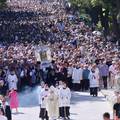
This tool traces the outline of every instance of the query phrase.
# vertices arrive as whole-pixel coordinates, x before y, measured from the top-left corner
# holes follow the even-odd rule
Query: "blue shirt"
[[[89,75],[90,71],[91,70],[85,69],[83,71],[83,79],[89,79]]]
[[[109,68],[108,65],[104,64],[105,65],[101,65],[99,68],[100,72],[100,76],[108,76],[109,72]]]

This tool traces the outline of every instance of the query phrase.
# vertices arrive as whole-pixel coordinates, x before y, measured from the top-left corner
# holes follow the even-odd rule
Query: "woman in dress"
[[[14,89],[12,89],[9,94],[10,100],[10,108],[12,109],[16,109],[16,112],[18,112],[18,108],[19,104],[17,91]]]

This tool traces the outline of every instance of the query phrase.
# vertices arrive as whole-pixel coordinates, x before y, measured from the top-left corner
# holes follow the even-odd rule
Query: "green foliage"
[[[70,2],[74,5],[78,6],[79,7],[89,7],[94,6],[92,7],[96,6],[101,5],[104,7],[102,8],[107,8],[111,9],[109,8],[116,9],[117,4],[116,6],[117,2],[117,0],[70,0]]]
[[[90,5],[90,1],[92,0],[70,0],[71,3],[76,6],[80,8],[87,7]]]
[[[91,0],[91,2],[90,2],[92,6],[103,5],[104,5],[104,4],[103,0]]]
[[[103,30],[100,20],[97,25],[98,30],[101,31],[102,31],[102,28]]]
[[[4,7],[6,4],[6,0],[0,0],[0,8]]]
[[[98,6],[102,6],[102,8],[106,10],[106,9],[109,10],[109,14],[111,15],[115,14],[113,15],[117,16],[120,10],[119,4],[120,6],[120,0],[70,0],[70,1],[72,4],[80,9],[82,9]]]
[[[82,14],[83,9],[86,10],[86,13],[90,14],[91,17],[97,25],[98,27],[98,29],[102,29],[102,27],[104,27],[106,31],[106,33],[109,33],[109,30],[112,29],[114,30],[116,35],[117,35],[118,38],[120,38],[120,0],[70,0],[73,5],[74,6],[76,6],[73,8],[79,8],[80,14]]]
[[[91,19],[89,15],[87,14],[82,14],[84,13],[80,14],[80,16],[78,17],[85,19],[89,21],[91,21]]]

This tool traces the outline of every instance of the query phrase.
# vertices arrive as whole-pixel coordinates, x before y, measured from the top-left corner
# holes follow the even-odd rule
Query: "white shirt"
[[[111,65],[109,68],[109,72],[110,72],[114,75],[116,75],[116,70],[114,65]]]
[[[97,72],[93,73],[94,72],[90,72],[89,76],[90,84],[90,88],[95,87],[99,87],[99,76]]]
[[[83,70],[80,68],[76,69],[78,68],[73,68],[73,74],[72,75],[73,83],[80,83],[80,80],[82,80],[82,76]]]
[[[71,76],[73,72],[73,68],[72,67],[68,67],[68,75],[70,75]]]
[[[13,88],[17,90],[17,84],[18,80],[16,75],[15,74],[13,75],[10,74],[9,76],[8,74],[8,78],[9,90],[13,89]]]
[[[45,89],[40,86],[39,85],[37,89],[38,101],[39,105],[43,104],[42,103],[42,101],[41,94],[44,90]]]
[[[69,88],[64,89],[63,87],[60,91],[60,92],[61,106],[65,107],[64,106],[68,107],[66,106],[70,106],[71,93]]]
[[[49,93],[49,89],[48,91],[44,90],[41,92],[41,101],[42,99],[41,104],[41,108],[46,108],[46,101]]]

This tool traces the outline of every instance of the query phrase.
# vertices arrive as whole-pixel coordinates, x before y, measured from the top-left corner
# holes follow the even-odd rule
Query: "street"
[[[110,105],[106,100],[101,93],[99,93],[99,97],[92,97],[88,94],[90,93],[80,92],[74,92],[72,93],[71,108],[71,120],[102,120],[102,116],[104,112],[110,112],[108,113],[112,114],[112,109]],[[19,113],[17,114],[16,115],[14,110],[13,112],[13,120],[41,120],[38,118],[39,114],[39,108],[37,104],[37,101],[36,94],[35,90],[31,92],[29,90],[26,92],[21,94],[20,97],[20,103],[21,107],[19,109]]]

